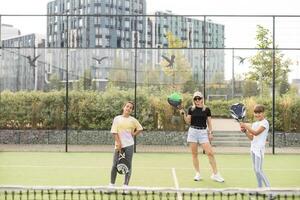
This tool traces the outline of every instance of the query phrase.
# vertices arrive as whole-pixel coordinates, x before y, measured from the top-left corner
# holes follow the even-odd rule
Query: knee
[[[260,176],[261,174],[261,170],[256,168],[254,168],[254,171],[256,175]]]
[[[211,150],[207,151],[204,152],[206,153],[208,157],[213,158],[214,156],[214,152]]]
[[[198,158],[198,152],[192,152],[192,157],[193,159]]]

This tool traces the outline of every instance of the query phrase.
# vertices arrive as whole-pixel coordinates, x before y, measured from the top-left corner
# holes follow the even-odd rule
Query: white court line
[[[72,169],[105,169],[110,168],[110,166],[106,167],[100,166],[68,166],[50,165],[0,165],[0,168],[53,168]],[[262,170],[267,171],[300,171],[300,168],[295,169],[289,168],[265,168]],[[161,167],[133,167],[136,169],[163,170],[168,170],[171,168]],[[248,168],[220,168],[221,171],[226,170],[230,171],[231,170],[243,170],[247,171],[249,170],[253,170],[252,166]],[[182,167],[182,168],[177,167],[176,169],[183,170],[191,170],[194,168],[186,168]],[[201,168],[205,170],[211,169],[209,168]]]
[[[173,179],[175,186],[176,189],[179,189],[179,185],[178,180],[176,174],[175,168],[172,168],[172,173]],[[182,194],[179,192],[177,192],[178,198],[178,200],[182,200]]]

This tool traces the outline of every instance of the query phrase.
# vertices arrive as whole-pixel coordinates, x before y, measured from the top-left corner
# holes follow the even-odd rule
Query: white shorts
[[[209,143],[208,135],[207,130],[208,129],[197,129],[190,127],[188,131],[188,133],[187,142],[200,143],[198,144]]]

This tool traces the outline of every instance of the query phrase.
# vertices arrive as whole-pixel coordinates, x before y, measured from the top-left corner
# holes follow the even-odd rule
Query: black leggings
[[[134,148],[133,144],[132,146],[128,146],[123,148],[124,151],[126,156],[126,159],[129,163],[131,167],[130,168],[129,173],[126,173],[125,176],[124,185],[128,185],[131,176],[132,166],[132,160]],[[117,170],[116,167],[119,155],[119,151],[115,150],[113,158],[113,164],[111,170],[111,183],[114,184],[115,184],[117,174]]]

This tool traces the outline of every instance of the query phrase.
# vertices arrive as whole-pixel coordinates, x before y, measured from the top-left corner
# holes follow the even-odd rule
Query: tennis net
[[[256,200],[264,200],[262,199],[271,200],[283,200],[300,200],[300,188],[270,188],[258,189],[236,188],[222,188],[224,189],[206,188],[197,189],[189,188],[180,188],[182,189],[171,188],[135,187],[115,187],[101,186],[97,187],[83,186],[78,187],[74,186],[56,186],[52,187],[46,186],[0,186],[0,200],[174,200],[232,200],[249,200],[247,199]]]

